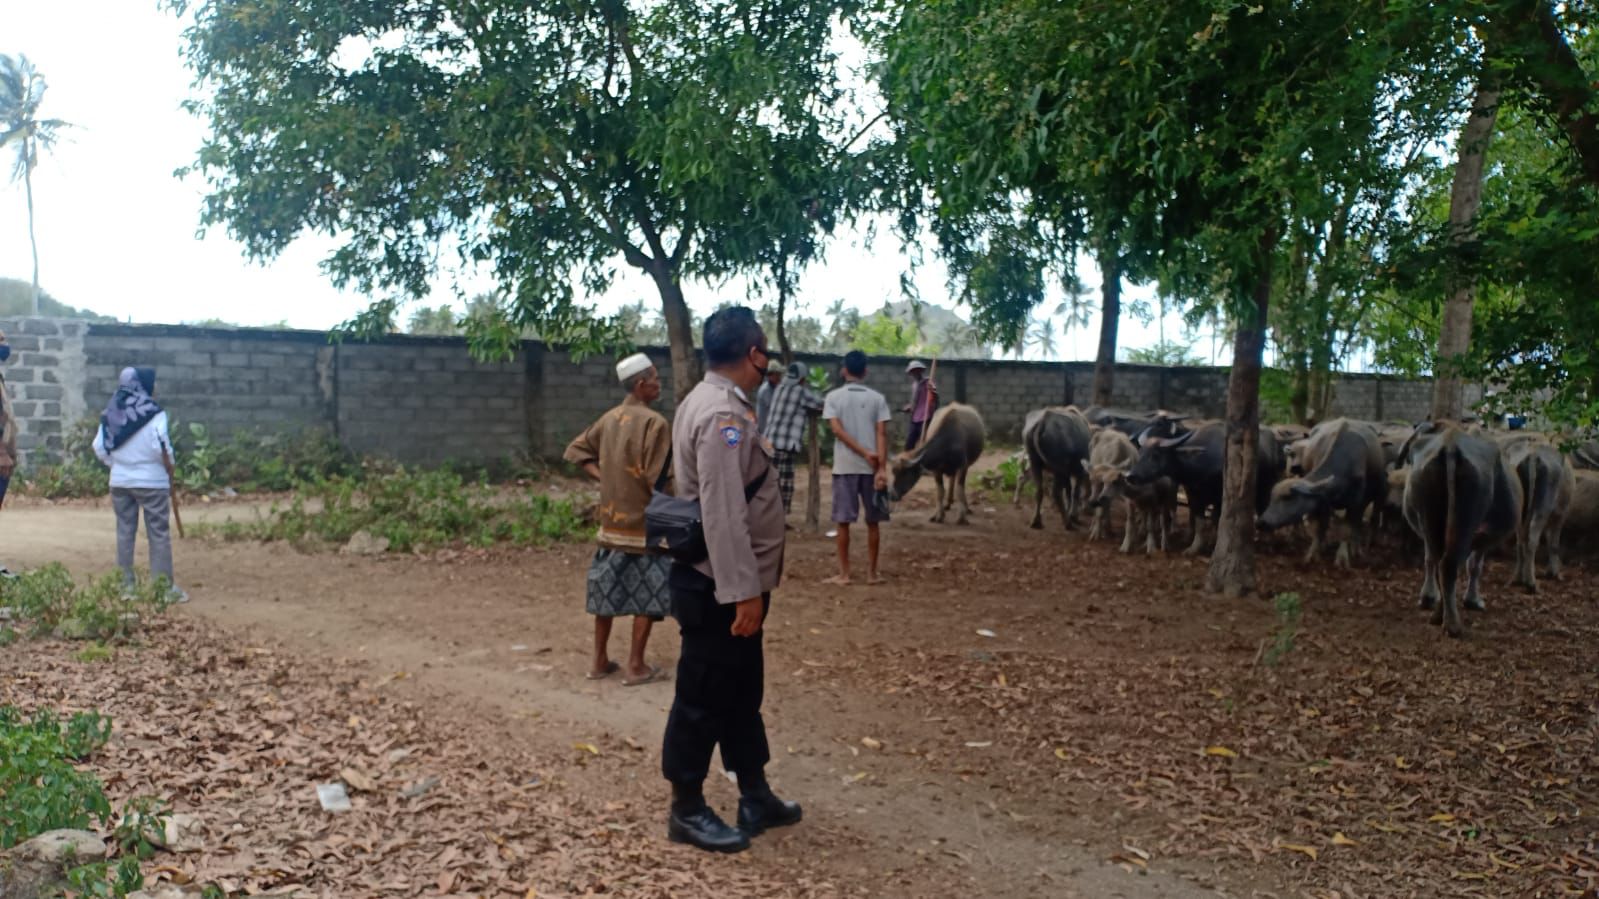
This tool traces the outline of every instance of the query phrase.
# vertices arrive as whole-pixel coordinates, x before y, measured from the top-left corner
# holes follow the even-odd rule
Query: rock
[[[0,606],[0,621],[8,621],[12,620],[14,616],[14,612],[12,608],[7,606]]]
[[[102,860],[108,851],[105,843],[93,833],[75,830],[54,830],[39,835],[0,854],[0,895],[12,899],[33,899],[37,897],[58,895],[66,884],[65,875],[67,869]]]
[[[150,840],[153,846],[173,852],[182,853],[199,851],[204,848],[205,826],[198,816],[186,813],[177,813],[167,816],[162,833]]]
[[[388,550],[390,542],[387,538],[374,535],[365,530],[356,532],[340,550],[341,554],[345,554],[369,556],[382,554]]]

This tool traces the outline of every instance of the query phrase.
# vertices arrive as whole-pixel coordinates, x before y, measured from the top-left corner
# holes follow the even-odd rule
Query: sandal
[[[613,660],[609,662],[603,672],[598,673],[591,670],[585,674],[586,679],[591,680],[599,680],[604,679],[618,671],[621,667],[619,663]]]
[[[643,677],[636,679],[625,679],[622,681],[623,685],[629,687],[642,685],[654,682],[666,681],[670,678],[663,669],[657,666],[652,666],[649,672]]]

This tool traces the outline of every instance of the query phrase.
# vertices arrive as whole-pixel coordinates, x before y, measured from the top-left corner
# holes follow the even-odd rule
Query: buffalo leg
[[[1536,575],[1536,558],[1539,545],[1544,538],[1544,532],[1548,518],[1535,515],[1529,523],[1526,536],[1524,553],[1518,545],[1518,561],[1522,566],[1520,582],[1528,592],[1535,594],[1539,592]]]
[[[1131,552],[1135,539],[1135,534],[1141,524],[1148,524],[1142,520],[1144,515],[1141,505],[1134,503],[1130,498],[1124,501],[1125,509],[1124,538],[1119,548],[1120,552],[1125,554]],[[1109,514],[1109,505],[1103,508],[1108,520]]]
[[[1314,561],[1320,553],[1325,544],[1329,525],[1329,514],[1322,512],[1317,512],[1311,524],[1310,530],[1311,534],[1311,542],[1303,561],[1307,563]]]
[[[1468,576],[1468,584],[1463,604],[1466,609],[1474,611],[1486,611],[1485,602],[1480,592],[1480,583],[1486,560],[1487,549],[1480,549],[1473,552],[1467,560]]]
[[[930,520],[934,523],[942,523],[945,519],[945,514],[946,504],[944,478],[942,474],[935,473],[935,481],[937,489],[937,495],[935,505],[935,511]]]
[[[1028,527],[1034,529],[1042,529],[1042,507],[1044,500],[1042,465],[1038,464],[1038,460],[1032,460],[1030,473],[1035,495],[1035,512]]]
[[[1441,566],[1439,558],[1434,552],[1430,545],[1425,549],[1424,568],[1424,578],[1420,593],[1419,606],[1422,610],[1430,610],[1434,609],[1439,598],[1438,572]]]
[[[952,493],[958,489],[959,512],[956,523],[961,526],[969,523],[970,508],[967,497],[966,488],[966,483],[969,467],[962,467],[952,478]]]
[[[1451,555],[1444,558],[1442,574],[1442,596],[1433,617],[1434,624],[1442,624],[1447,634],[1452,637],[1460,637],[1465,634],[1457,602],[1457,585],[1463,561]]]
[[[1068,531],[1072,529],[1073,525],[1068,513],[1065,493],[1069,486],[1069,480],[1058,475],[1053,475],[1051,482],[1052,486],[1051,497],[1063,523],[1063,527]]]
[[[1547,556],[1547,564],[1546,573],[1550,578],[1558,581],[1562,579],[1559,549],[1563,527],[1563,520],[1553,520],[1545,533],[1545,540]]]

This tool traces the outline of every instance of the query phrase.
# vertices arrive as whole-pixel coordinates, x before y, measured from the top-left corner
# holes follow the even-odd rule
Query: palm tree
[[[47,83],[24,55],[11,56],[0,54],[0,148],[14,145],[16,158],[11,180],[22,180],[25,186],[33,267],[32,294],[32,315],[40,315],[40,296],[37,242],[34,227],[34,214],[31,175],[42,151],[49,152],[59,140],[60,133],[72,125],[60,119],[40,119],[39,113]]]

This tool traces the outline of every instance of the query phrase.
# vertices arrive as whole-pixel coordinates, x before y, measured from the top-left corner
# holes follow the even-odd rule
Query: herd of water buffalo
[[[1531,430],[1492,430],[1472,422],[1380,423],[1339,417],[1309,428],[1295,425],[1260,427],[1256,458],[1256,525],[1264,531],[1304,525],[1308,533],[1307,562],[1320,556],[1336,526],[1335,564],[1350,565],[1357,550],[1379,538],[1401,541],[1424,556],[1421,604],[1452,637],[1463,634],[1456,593],[1462,570],[1468,577],[1463,603],[1468,609],[1484,610],[1480,581],[1487,553],[1514,542],[1514,583],[1536,593],[1538,551],[1546,552],[1546,575],[1559,580],[1561,542],[1599,537],[1599,445],[1592,443],[1565,453],[1551,436]],[[1189,554],[1204,552],[1213,541],[1223,493],[1226,423],[1158,412],[1130,413],[1104,408],[1042,408],[1026,415],[1020,459],[1036,495],[1031,527],[1043,527],[1044,478],[1050,478],[1050,495],[1067,529],[1076,528],[1081,510],[1091,511],[1090,540],[1111,537],[1111,507],[1119,501],[1126,507],[1122,552],[1131,552],[1141,540],[1147,553],[1168,549],[1180,504],[1188,506]],[[936,475],[938,493],[933,520],[941,522],[958,497],[960,524],[969,518],[964,482],[984,448],[984,425],[976,409],[956,402],[938,411],[922,445],[893,459],[892,498],[903,496],[924,471]]]

